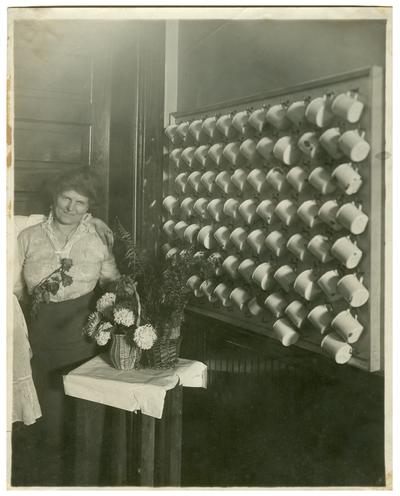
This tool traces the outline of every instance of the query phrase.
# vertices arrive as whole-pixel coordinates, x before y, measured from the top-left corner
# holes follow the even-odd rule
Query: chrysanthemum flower
[[[112,292],[108,292],[103,295],[99,299],[97,302],[96,307],[98,311],[103,313],[111,308],[114,304],[116,299],[116,295]]]
[[[88,320],[84,328],[84,333],[88,335],[88,336],[92,336],[93,334],[96,330],[101,321],[101,316],[99,312],[95,311],[96,312],[93,312],[89,315]]]
[[[135,318],[134,313],[130,310],[126,308],[121,307],[119,308],[114,309],[114,317],[115,323],[122,325],[126,327],[130,327],[134,325],[135,323]]]
[[[134,335],[134,341],[139,348],[146,350],[150,349],[153,345],[157,338],[156,330],[149,324],[145,324],[147,325],[140,326],[135,330]]]
[[[103,346],[107,344],[111,337],[111,333],[110,330],[112,326],[109,322],[102,324],[101,327],[95,337],[96,341],[99,346]]]

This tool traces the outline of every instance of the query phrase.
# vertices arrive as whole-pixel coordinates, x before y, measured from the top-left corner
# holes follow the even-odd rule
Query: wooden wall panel
[[[84,166],[90,164],[90,127],[87,125],[69,125],[61,123],[33,123],[22,120],[17,120],[14,130],[15,150],[15,160],[19,162],[29,161],[36,162],[57,163],[61,162]]]
[[[100,207],[93,213],[107,220],[108,208],[109,129],[110,74],[109,27],[103,23],[63,21],[41,21],[24,22],[20,21],[15,23],[14,79],[15,121],[14,125],[15,187],[15,201],[14,210],[16,214],[39,213],[47,213],[48,207],[42,192],[42,184],[53,175],[63,170],[85,166],[94,167],[100,177],[104,194]]]

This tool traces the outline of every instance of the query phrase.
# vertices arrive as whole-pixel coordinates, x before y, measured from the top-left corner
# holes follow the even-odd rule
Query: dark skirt
[[[31,363],[33,377],[42,411],[42,417],[33,427],[37,450],[35,462],[41,462],[36,470],[39,476],[38,485],[69,485],[68,465],[72,462],[75,441],[74,399],[65,396],[62,376],[97,354],[99,350],[95,342],[91,341],[82,331],[89,314],[93,309],[94,295],[91,293],[69,301],[40,305],[37,316],[31,319],[28,326],[29,330],[29,339],[31,344],[33,355]]]

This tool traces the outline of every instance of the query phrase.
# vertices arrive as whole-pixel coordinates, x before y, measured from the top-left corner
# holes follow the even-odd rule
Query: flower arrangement
[[[151,348],[157,338],[157,334],[152,326],[148,324],[140,325],[141,315],[141,302],[136,287],[136,283],[131,276],[126,275],[109,285],[106,291],[96,302],[96,310],[90,314],[83,332],[96,341],[98,345],[103,346],[109,342],[113,334],[118,335],[124,335],[127,341],[131,346],[135,346],[143,350],[147,350]]]
[[[117,261],[121,271],[129,274],[137,284],[137,288],[141,299],[143,319],[146,323],[151,324],[157,331],[159,338],[178,338],[181,324],[184,316],[184,309],[193,293],[187,285],[187,281],[192,274],[201,274],[205,279],[211,277],[215,272],[216,266],[220,261],[212,256],[207,256],[206,252],[198,252],[193,248],[183,249],[174,255],[167,258],[158,254],[151,255],[136,245],[132,236],[117,219],[114,231],[117,251]]]
[[[50,303],[50,295],[56,295],[60,288],[61,287],[66,287],[71,285],[73,281],[72,277],[67,272],[72,268],[73,264],[72,260],[68,258],[62,258],[60,264],[60,266],[36,285],[32,293],[31,306],[31,315],[34,319],[37,314],[38,308],[41,303]]]

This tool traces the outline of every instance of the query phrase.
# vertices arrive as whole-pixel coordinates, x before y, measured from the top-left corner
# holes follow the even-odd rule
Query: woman
[[[87,168],[62,174],[54,181],[52,189],[52,210],[45,221],[23,230],[18,237],[18,246],[21,269],[21,276],[16,288],[16,295],[22,297],[24,286],[31,295],[39,283],[70,259],[73,263],[67,274],[72,278],[69,285],[60,285],[56,294],[48,293],[49,303],[40,303],[28,325],[30,342],[33,354],[32,363],[33,376],[43,416],[38,422],[41,452],[45,448],[48,455],[48,462],[44,468],[49,482],[57,484],[61,482],[55,473],[51,476],[51,465],[55,467],[54,473],[63,466],[61,454],[65,441],[65,434],[70,434],[73,427],[67,411],[67,401],[63,390],[62,375],[96,354],[96,345],[83,335],[82,329],[92,308],[94,292],[97,283],[103,284],[116,279],[119,275],[113,255],[99,237],[89,212],[97,200],[97,195],[94,176]]]

